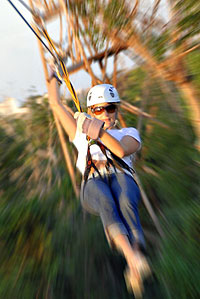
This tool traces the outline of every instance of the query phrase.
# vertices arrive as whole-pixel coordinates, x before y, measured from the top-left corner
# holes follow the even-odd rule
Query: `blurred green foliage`
[[[175,3],[175,11],[179,16],[178,27],[181,33],[180,39],[176,41],[179,45],[180,44],[188,40],[188,38],[192,38],[197,36],[200,32],[200,25],[199,21],[200,15],[200,5],[199,1],[191,0],[176,0]]]
[[[133,298],[127,292],[124,281],[123,272],[125,265],[123,258],[116,253],[111,251],[107,245],[100,220],[82,213],[79,202],[76,198],[64,163],[55,125],[48,103],[48,99],[42,99],[39,103],[37,97],[31,97],[24,103],[30,112],[21,118],[1,117],[0,122],[0,277],[0,298],[16,299],[46,298],[109,299]],[[122,111],[128,126],[139,126],[144,147],[137,157],[137,170],[146,192],[161,223],[165,236],[162,240],[158,234],[145,208],[141,205],[141,219],[147,239],[147,246],[155,276],[146,285],[144,298],[165,298],[180,299],[191,298],[196,299],[200,297],[200,276],[198,247],[200,214],[199,207],[199,153],[194,147],[195,137],[185,105],[179,92],[173,84],[168,82],[170,92],[166,93],[158,79],[153,78],[142,68],[138,67],[127,73],[121,73],[118,82],[118,88],[122,98],[148,113],[168,127],[163,127],[147,119]],[[117,0],[107,1],[91,0],[83,1],[68,1],[71,10],[76,16],[81,15],[87,23],[85,34],[89,35],[92,44],[98,50],[105,46],[107,32],[119,32],[125,28],[131,29],[127,36],[136,30],[142,43],[159,62],[165,59],[170,52],[186,43],[190,47],[199,43],[200,23],[200,2],[196,0],[178,0],[174,1],[178,22],[176,27],[154,25],[150,35],[147,29],[143,34],[142,14],[146,19],[148,28],[149,20],[145,11],[139,11],[134,28],[128,27],[132,20],[128,17],[130,8],[125,1]],[[197,50],[186,56],[186,70],[196,88],[196,92],[200,95],[200,52]],[[172,41],[170,34],[173,30],[177,33],[175,45]],[[68,144],[69,152],[73,155],[74,147]],[[100,25],[103,20],[106,25],[103,31]],[[174,106],[169,104],[168,98],[172,99]],[[80,175],[77,174],[77,181],[80,182]],[[172,107],[178,107],[177,111]]]
[[[75,197],[67,171],[63,162],[63,157],[47,98],[38,103],[36,96],[26,100],[25,106],[29,109],[29,113],[19,119],[8,117],[1,117],[0,141],[0,192],[1,196],[0,207],[0,240],[1,244],[0,255],[0,298],[95,298],[133,298],[127,292],[123,276],[125,263],[122,257],[108,248],[100,220],[93,216],[84,215]],[[151,258],[154,277],[146,285],[144,298],[199,298],[199,283],[200,271],[198,262],[199,214],[199,184],[198,153],[193,146],[194,134],[186,113],[184,117],[173,110],[165,99],[169,94],[164,94],[158,82],[151,78],[142,69],[138,68],[120,75],[119,88],[122,98],[149,113],[169,127],[165,128],[144,118],[141,121],[141,132],[143,143],[143,150],[137,155],[137,171],[142,181],[145,190],[161,222],[165,235],[164,239],[160,238],[145,208],[141,205],[141,218],[147,239],[147,248]],[[198,67],[199,53],[195,52],[189,56],[188,64],[195,81],[199,73]],[[139,118],[132,114],[123,112],[127,125],[137,127]],[[171,92],[175,92],[177,101],[181,106],[182,100],[174,86]],[[72,154],[73,148],[70,144],[69,149]]]
[[[47,298],[108,299],[134,298],[126,290],[123,275],[125,264],[124,259],[118,254],[110,250],[106,241],[100,219],[83,214],[79,202],[75,197],[68,173],[66,169],[54,121],[46,97],[39,101],[37,97],[29,97],[25,103],[30,112],[21,118],[1,117],[0,122],[0,279],[0,298],[15,299]],[[198,248],[200,227],[199,186],[200,177],[199,168],[199,152],[194,148],[195,136],[188,116],[189,114],[180,94],[172,82],[167,82],[169,91],[167,94],[158,79],[151,78],[145,69],[139,67],[127,73],[121,73],[118,79],[118,88],[121,98],[148,113],[168,127],[163,127],[147,119],[122,111],[123,116],[128,126],[139,127],[143,143],[142,151],[136,157],[136,168],[147,194],[160,221],[164,234],[164,239],[159,236],[151,219],[144,206],[139,207],[147,243],[147,250],[151,260],[154,273],[152,280],[146,283],[144,298],[196,299],[200,297],[200,272]],[[139,11],[133,29],[140,33],[141,41],[159,62],[165,59],[169,52],[186,44],[190,47],[199,43],[200,21],[200,2],[196,0],[176,0],[172,3],[178,20],[176,28],[168,26],[160,28],[156,22],[150,35],[141,21],[146,19],[148,28],[148,13],[142,18],[143,11]],[[123,1],[115,0],[109,1],[69,1],[70,8],[75,15],[81,15],[87,23],[85,34],[89,35],[91,42],[97,50],[104,48],[106,41],[106,30],[114,33],[129,27],[131,20],[128,16],[131,8]],[[200,51],[196,50],[186,56],[186,71],[195,87],[196,94],[200,96]],[[173,30],[177,33],[175,45],[170,35]],[[67,144],[72,157],[74,152],[73,145]],[[102,20],[106,26],[103,32],[100,25]],[[77,172],[77,182],[80,182],[80,176]]]
[[[25,106],[29,108],[29,113],[19,119],[8,117],[1,117],[0,144],[0,192],[1,196],[0,207],[0,240],[1,244],[0,253],[0,298],[67,298],[99,298],[106,297],[127,298],[126,286],[123,282],[123,272],[124,262],[121,257],[112,253],[107,246],[102,226],[99,220],[83,215],[79,202],[75,197],[69,176],[65,166],[53,119],[46,98],[38,103],[36,97],[32,97],[26,100]],[[68,145],[71,152],[73,147]],[[78,180],[81,175],[77,175]]]
[[[198,95],[200,96],[200,51],[198,50],[191,53],[187,56],[187,62],[188,72],[189,74],[192,78],[193,82],[195,86],[195,89]]]

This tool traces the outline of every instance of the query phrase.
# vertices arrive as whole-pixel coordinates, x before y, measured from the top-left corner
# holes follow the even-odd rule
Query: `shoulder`
[[[138,130],[133,127],[129,127],[127,128],[123,128],[120,130],[124,136],[130,136],[134,138],[139,142],[141,143],[141,140],[140,135]]]

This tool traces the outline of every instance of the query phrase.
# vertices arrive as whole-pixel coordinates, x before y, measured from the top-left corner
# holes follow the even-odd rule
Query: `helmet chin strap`
[[[106,130],[107,130],[113,127],[113,128],[117,126],[118,124],[119,126],[119,121],[117,119],[117,115],[118,115],[116,110],[115,115],[115,119],[112,123]]]
[[[105,129],[107,130],[113,127],[113,128],[119,124],[118,120],[116,120],[107,128]]]

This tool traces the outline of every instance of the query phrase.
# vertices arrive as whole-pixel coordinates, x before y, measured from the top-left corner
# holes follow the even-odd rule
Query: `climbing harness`
[[[91,172],[92,168],[96,171],[100,178],[102,179],[102,176],[100,172],[92,160],[92,158],[90,150],[91,145],[95,144],[99,146],[100,149],[106,158],[106,162],[105,167],[106,170],[108,175],[111,173],[111,169],[113,169],[116,174],[118,168],[119,169],[123,171],[123,170],[127,170],[131,175],[131,177],[134,173],[135,172],[134,169],[127,165],[127,163],[123,160],[114,154],[104,145],[99,141],[91,140],[90,140],[88,144],[87,156],[86,161],[86,166],[83,178],[86,183]],[[112,156],[110,157],[112,158],[108,157],[108,153]]]

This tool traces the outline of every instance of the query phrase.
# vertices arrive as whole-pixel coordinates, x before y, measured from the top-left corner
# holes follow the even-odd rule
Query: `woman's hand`
[[[84,112],[75,112],[74,117],[77,121],[77,130],[81,133],[87,133],[87,130],[91,122],[92,117],[88,114]]]
[[[86,113],[82,112],[76,112],[74,116],[75,119],[77,119],[77,128],[79,132],[84,133],[92,139],[97,140],[99,137],[100,131],[104,124],[104,122],[98,119],[92,117]]]

